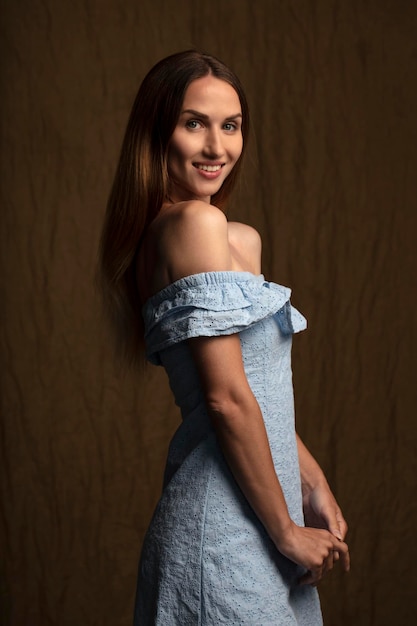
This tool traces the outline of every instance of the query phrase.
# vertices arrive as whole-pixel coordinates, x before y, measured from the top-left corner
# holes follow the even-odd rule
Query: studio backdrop
[[[325,622],[328,626],[389,626],[415,623],[416,549],[416,316],[417,26],[417,3],[403,0],[94,0],[1,0],[1,314],[1,616],[9,626],[127,626],[131,623],[137,564],[142,539],[159,494],[167,445],[180,420],[163,372],[153,366],[122,372],[114,357],[112,341],[94,284],[98,242],[107,199],[132,101],[144,74],[157,60],[176,51],[197,47],[220,57],[239,74],[251,105],[252,133],[242,181],[229,211],[230,218],[250,223],[263,235],[263,272],[267,278],[293,288],[292,302],[308,317],[309,330],[294,339],[294,373],[298,431],[323,467],[348,519],[352,566],[349,576],[336,569],[320,586]]]

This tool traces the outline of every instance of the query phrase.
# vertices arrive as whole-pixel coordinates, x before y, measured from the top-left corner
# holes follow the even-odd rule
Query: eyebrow
[[[181,115],[186,114],[190,114],[194,116],[198,117],[202,119],[207,120],[209,119],[209,116],[200,112],[196,110],[190,109],[186,109],[181,112]],[[229,116],[226,117],[225,120],[232,120],[238,118],[242,118],[242,114],[241,113],[237,113],[237,114]]]

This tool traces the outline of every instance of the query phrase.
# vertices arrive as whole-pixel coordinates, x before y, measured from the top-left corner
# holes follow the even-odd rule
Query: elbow
[[[250,399],[240,395],[230,394],[223,394],[221,395],[210,395],[206,398],[206,402],[209,415],[214,427],[220,427],[232,430],[247,416],[250,411],[249,407],[251,403]]]

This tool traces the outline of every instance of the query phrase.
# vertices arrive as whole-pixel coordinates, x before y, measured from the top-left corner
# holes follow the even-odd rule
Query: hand
[[[305,523],[309,527],[326,529],[332,533],[335,537],[341,541],[345,539],[347,533],[348,527],[341,510],[327,483],[325,480],[310,490],[303,488],[303,504]]]
[[[275,543],[282,554],[307,570],[307,573],[299,580],[300,584],[304,584],[317,585],[324,575],[333,568],[334,563],[340,559],[346,572],[349,570],[349,552],[347,544],[335,537],[332,533],[327,530],[314,528],[300,527],[291,522],[290,529]]]

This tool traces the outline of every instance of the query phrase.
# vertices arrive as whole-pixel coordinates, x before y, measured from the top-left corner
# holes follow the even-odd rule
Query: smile
[[[196,163],[193,164],[197,169],[209,172],[216,172],[220,170],[220,169],[224,166],[220,164],[216,165],[208,165]]]

